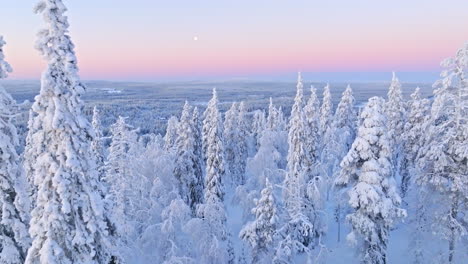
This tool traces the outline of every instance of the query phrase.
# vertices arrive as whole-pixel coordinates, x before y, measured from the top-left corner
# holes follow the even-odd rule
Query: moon
[[[194,41],[198,41],[198,36],[194,36],[193,39]]]

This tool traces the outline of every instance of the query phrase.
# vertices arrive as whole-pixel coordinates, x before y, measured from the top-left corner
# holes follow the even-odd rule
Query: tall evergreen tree
[[[109,182],[106,181],[106,176],[105,157],[103,141],[104,139],[102,131],[101,117],[100,112],[95,105],[93,109],[92,123],[94,134],[91,144],[91,151],[93,156],[96,160],[99,180],[101,183],[99,192],[101,196],[104,200],[103,204],[104,210],[104,219],[106,223],[109,234],[109,242],[112,247],[115,248],[121,243],[120,238],[117,232],[116,227],[116,219],[113,218],[112,211],[112,204],[110,200],[106,199],[106,195],[108,194],[109,190]],[[114,249],[114,253],[110,262],[115,263],[122,258]]]
[[[299,72],[297,86],[297,91],[290,119],[288,141],[289,145],[287,170],[288,169],[284,183],[284,201],[288,214],[286,224],[278,231],[282,238],[278,245],[274,259],[274,263],[288,262],[292,260],[296,254],[310,251],[309,246],[313,246],[314,238],[318,235],[314,221],[315,215],[314,201],[308,197],[307,186],[309,179],[308,171],[310,171],[308,167],[305,145],[305,126],[306,126],[303,109],[303,87],[302,78]]]
[[[348,240],[353,243],[357,243],[359,236],[361,257],[362,262],[371,264],[380,263],[387,264],[387,247],[390,228],[396,219],[406,215],[406,211],[398,207],[401,201],[397,191],[396,183],[391,172],[391,162],[390,141],[387,134],[386,121],[384,110],[384,99],[373,96],[369,100],[361,114],[361,122],[356,139],[350,150],[341,163],[342,170],[335,183],[339,187],[347,191],[352,212],[346,216],[351,225],[352,231],[348,236]]]
[[[223,140],[222,122],[222,118],[218,108],[218,99],[216,89],[213,89],[213,98],[209,101],[208,106],[204,113],[203,130],[203,142],[204,154],[206,161],[205,191],[204,198],[206,203],[211,201],[216,202],[220,202],[224,201],[225,164]]]
[[[430,115],[430,103],[428,99],[422,99],[419,86],[411,95],[411,99],[408,103],[408,119],[404,126],[403,159],[401,165],[402,180],[401,189],[401,193],[403,197],[406,195],[410,184],[412,182],[410,178],[413,173],[415,173],[416,163],[415,165],[419,151],[423,146],[424,143],[423,138],[423,132],[424,126],[427,122]]]
[[[274,131],[278,129],[278,111],[274,105],[273,103],[273,99],[270,97],[269,105],[268,110],[268,115],[266,121],[266,128],[271,130]]]
[[[393,76],[392,81],[387,94],[388,98],[385,107],[385,113],[387,117],[388,122],[389,136],[391,144],[392,162],[394,168],[394,172],[397,177],[398,175],[398,180],[401,180],[401,169],[400,164],[402,157],[401,153],[403,144],[402,144],[404,127],[405,121],[405,107],[402,94],[401,84],[393,71]]]
[[[42,76],[40,93],[35,99],[32,109],[35,113],[32,117],[27,152],[32,153],[28,158],[37,157],[37,159],[26,161],[30,164],[34,163],[34,169],[28,171],[29,177],[37,190],[37,200],[31,214],[30,231],[32,238],[32,245],[28,252],[25,263],[108,263],[110,258],[110,249],[106,247],[108,234],[103,215],[103,209],[96,163],[91,153],[90,142],[93,136],[92,128],[83,114],[83,103],[80,98],[85,89],[78,76],[78,70],[74,47],[68,34],[69,25],[65,13],[66,9],[61,0],[41,0],[34,10],[42,15],[48,27],[39,32],[37,47],[47,61],[47,68]]]
[[[194,107],[192,115],[192,122],[194,137],[194,151],[196,160],[195,167],[195,174],[198,182],[200,186],[196,187],[202,190],[201,200],[203,200],[204,194],[203,196],[204,184],[204,165],[202,139],[202,122],[200,119],[200,114],[198,108]]]
[[[17,264],[24,263],[26,255],[30,242],[27,226],[28,216],[28,204],[24,193],[26,188],[24,175],[19,163],[19,157],[15,147],[18,145],[18,137],[16,128],[12,122],[12,118],[16,104],[13,98],[6,91],[0,84],[0,183],[0,263]],[[5,79],[12,70],[10,66],[4,59],[3,47],[6,43],[0,35],[0,79]]]
[[[322,172],[326,173],[329,179],[332,179],[339,168],[339,164],[350,148],[355,138],[356,122],[356,113],[354,109],[354,99],[351,87],[348,85],[342,95],[342,97],[337,107],[335,114],[331,120],[326,133],[323,137],[322,141],[324,142],[322,151],[321,152],[321,162]]]
[[[348,85],[344,92],[336,110],[329,135],[330,135],[326,140],[328,141],[323,151],[322,152],[321,163],[327,173],[330,177],[328,182],[333,183],[340,170],[340,163],[345,155],[347,154],[356,136],[356,124],[357,115],[354,108],[355,101],[352,90],[350,85]],[[344,202],[341,196],[336,196],[335,219],[337,223],[338,234],[338,243],[341,239],[342,206],[343,207]],[[329,198],[330,188],[329,184],[327,191],[327,198]]]
[[[92,152],[95,158],[96,158],[98,169],[99,174],[99,178],[101,181],[104,177],[105,172],[104,163],[105,160],[104,155],[103,137],[102,130],[101,118],[100,113],[96,106],[93,108],[92,125],[94,132],[94,136],[93,140],[91,144]]]
[[[126,118],[120,116],[110,129],[112,141],[109,148],[109,155],[105,165],[106,171],[105,182],[109,183],[109,189],[105,200],[110,204],[112,218],[115,222],[118,234],[126,243],[134,233],[134,227],[131,222],[134,216],[136,210],[135,203],[139,198],[134,196],[138,189],[138,180],[136,176],[132,174],[131,161],[135,154],[135,148],[137,145],[137,136],[135,131],[132,126],[128,125],[125,120]]]
[[[203,253],[202,263],[231,263],[232,257],[229,252],[232,248],[228,238],[228,233],[226,229],[226,215],[224,205],[224,184],[225,168],[223,138],[222,123],[221,115],[218,109],[218,99],[216,89],[213,89],[213,97],[209,102],[207,108],[204,113],[203,130],[203,143],[204,154],[206,161],[206,169],[204,199],[204,203],[197,208],[197,213],[203,222],[198,222],[197,229],[202,230],[210,230],[201,237],[204,245],[200,245]]]
[[[272,131],[283,131],[286,127],[285,121],[284,119],[284,115],[281,108],[282,107],[278,108],[273,104],[273,100],[270,96],[270,101],[266,121],[266,129],[268,129]]]
[[[424,128],[425,142],[424,146],[420,151],[421,158],[418,163],[420,172],[416,180],[419,185],[428,189],[433,199],[425,201],[432,206],[432,215],[435,220],[432,231],[448,241],[449,247],[448,263],[455,263],[456,242],[468,234],[466,212],[468,208],[468,105],[468,44],[466,44],[457,52],[455,57],[446,60],[441,64],[446,68],[441,75],[442,79],[434,83],[434,100],[431,111],[431,117]]]
[[[308,182],[307,176],[305,172],[307,169],[305,162],[306,151],[305,146],[305,122],[303,110],[303,87],[302,78],[299,72],[297,86],[297,91],[293,107],[292,108],[289,126],[289,130],[288,141],[289,145],[288,158],[288,166],[287,164],[288,172],[285,181],[285,203],[287,207],[298,201],[296,200],[302,200],[305,194],[303,187]]]
[[[334,122],[333,126],[335,129],[335,135],[339,137],[345,150],[343,156],[345,155],[350,148],[354,140],[356,133],[356,124],[357,114],[355,110],[355,101],[352,89],[349,84],[343,93],[342,97],[337,107],[333,121]]]
[[[332,122],[333,112],[333,106],[330,89],[330,85],[328,84],[324,87],[323,96],[323,101],[320,110],[320,136],[325,137],[327,132],[329,129]]]
[[[246,224],[240,232],[239,237],[249,243],[249,244],[252,249],[252,263],[271,263],[271,257],[272,259],[271,251],[274,245],[274,240],[277,230],[278,218],[276,205],[276,201],[273,195],[273,188],[267,177],[266,182],[266,187],[261,192],[261,196],[259,200],[255,201],[255,208],[252,209],[252,212],[255,216],[255,220]],[[263,262],[259,261],[263,260]]]
[[[180,195],[185,203],[195,212],[196,206],[203,201],[203,183],[198,182],[203,179],[199,177],[200,171],[199,163],[196,151],[197,143],[195,139],[196,132],[196,128],[192,118],[193,113],[191,107],[188,102],[185,102],[177,132],[178,137],[175,143],[176,153],[176,158],[174,172],[175,177],[178,179],[180,185],[179,188]]]
[[[251,154],[254,155],[258,150],[260,146],[260,139],[262,135],[262,132],[265,130],[266,126],[266,121],[265,112],[262,110],[257,110],[253,112],[253,116],[251,129],[251,133],[252,142],[253,146],[252,147]]]
[[[304,109],[305,120],[306,124],[305,129],[305,140],[306,144],[305,146],[305,150],[307,157],[307,167],[311,170],[316,170],[312,167],[315,166],[320,155],[319,151],[320,139],[320,123],[319,125],[320,117],[320,103],[316,93],[316,88],[313,86],[311,86],[311,94]]]
[[[41,152],[38,152],[36,148],[33,147],[33,133],[27,133],[25,143],[25,148],[23,154],[23,165],[25,173],[28,186],[26,187],[29,198],[30,206],[29,211],[34,208],[36,203],[37,197],[37,188],[32,177],[29,177],[35,169],[35,162],[32,162],[37,159]],[[28,121],[27,128],[28,131],[32,131],[34,126],[35,115],[38,115],[31,109],[29,109]]]
[[[171,116],[168,121],[167,123],[166,132],[164,139],[165,143],[165,148],[166,150],[170,150],[174,148],[176,140],[177,140],[177,132],[179,120],[175,116]]]
[[[247,109],[244,102],[239,103],[239,109],[237,121],[238,132],[237,137],[238,152],[235,158],[235,162],[237,170],[236,173],[238,176],[238,184],[245,184],[246,179],[245,178],[246,166],[248,155],[248,136],[249,130],[247,118]]]
[[[238,143],[238,116],[239,112],[237,103],[233,103],[230,109],[226,112],[225,117],[223,135],[224,135],[225,151],[225,159],[227,167],[227,173],[230,177],[230,182],[233,186],[237,186],[239,182],[239,178],[236,161],[236,156],[240,155],[239,154]]]

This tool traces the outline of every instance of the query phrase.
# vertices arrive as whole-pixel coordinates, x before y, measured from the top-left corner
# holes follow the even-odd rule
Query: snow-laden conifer
[[[392,79],[387,95],[388,99],[386,103],[385,109],[388,121],[388,127],[390,132],[389,136],[392,141],[392,143],[397,141],[402,134],[404,127],[404,119],[405,111],[401,84],[396,76],[394,71]]]
[[[394,167],[394,173],[397,177],[398,180],[401,180],[401,168],[400,164],[403,157],[402,153],[404,125],[406,121],[405,104],[403,100],[401,85],[394,71],[392,79],[387,95],[388,99],[385,106],[385,113],[387,117],[390,142],[391,146],[392,158],[392,163]]]
[[[432,228],[433,233],[448,241],[449,254],[446,260],[450,263],[454,263],[456,255],[456,243],[463,237],[467,235],[468,185],[468,80],[468,44],[465,44],[461,49],[457,51],[456,56],[443,61],[442,66],[446,68],[441,75],[442,79],[434,83],[434,100],[431,111],[431,117],[424,129],[425,140],[424,146],[420,151],[421,157],[418,162],[419,171],[416,183],[426,189],[431,193],[430,200],[425,200],[432,208],[432,218],[435,219]]]
[[[322,168],[321,172],[325,172],[328,176],[327,181],[329,184],[327,190],[327,199],[328,201],[333,183],[340,171],[340,163],[351,147],[356,135],[357,114],[354,108],[355,101],[352,90],[349,84],[342,95],[342,97],[337,107],[330,130],[326,139],[327,143],[322,151],[321,159],[320,163]],[[337,222],[338,236],[338,243],[341,239],[341,232],[342,210],[344,202],[342,197],[338,194],[335,201],[335,221]]]
[[[307,186],[310,178],[305,146],[305,132],[306,123],[303,110],[303,87],[301,75],[299,73],[297,85],[297,91],[290,119],[288,140],[289,148],[287,160],[287,173],[284,183],[283,200],[288,214],[285,225],[279,231],[281,238],[276,250],[274,260],[275,262],[290,261],[299,253],[309,253],[314,242],[314,238],[318,236],[317,230],[315,225],[316,215],[314,204],[316,197],[310,197]]]
[[[266,128],[272,131],[281,131],[285,129],[286,127],[284,116],[284,115],[281,108],[282,107],[278,108],[273,104],[273,100],[270,96],[270,101],[268,109],[268,115],[266,121]]]
[[[195,212],[196,206],[203,201],[203,183],[201,182],[200,173],[199,158],[196,153],[197,143],[195,137],[197,128],[193,122],[193,112],[191,107],[188,102],[185,102],[177,132],[178,137],[175,143],[176,154],[176,158],[174,171],[174,175],[179,181],[179,188],[180,195],[185,203]]]
[[[328,83],[324,88],[323,95],[323,99],[322,104],[320,108],[320,134],[323,138],[324,137],[329,129],[332,122],[333,112],[333,106],[330,89],[330,85]]]
[[[320,141],[320,103],[316,93],[317,91],[315,87],[311,85],[311,93],[307,103],[304,108],[305,122],[305,153],[307,157],[307,165],[312,172],[314,164],[315,166],[320,155],[319,151]]]
[[[26,162],[30,164],[34,163],[33,169],[28,171],[28,176],[34,184],[37,191],[37,200],[31,214],[30,231],[32,243],[26,258],[26,263],[109,263],[106,223],[103,218],[103,209],[96,163],[91,152],[90,142],[93,137],[92,127],[83,114],[84,105],[80,98],[85,89],[78,76],[78,68],[73,44],[68,34],[69,25],[65,13],[66,9],[61,0],[41,0],[34,10],[42,15],[47,27],[38,33],[37,47],[47,62],[47,68],[42,75],[40,93],[35,99],[32,109],[34,113],[31,118],[27,151],[27,159],[36,158]]]
[[[339,169],[339,164],[344,156],[347,154],[355,138],[356,130],[356,122],[357,116],[354,107],[354,99],[351,87],[348,85],[342,95],[342,97],[338,105],[329,130],[323,140],[326,142],[322,151],[321,160],[322,165],[324,166],[322,171],[326,172],[329,177],[333,178]]]
[[[177,140],[177,132],[179,121],[177,117],[173,116],[171,116],[168,120],[166,128],[166,133],[164,137],[165,145],[165,149],[167,150],[171,150],[174,148],[176,140]]]
[[[350,150],[341,163],[342,170],[335,183],[340,188],[346,189],[349,200],[349,205],[352,211],[346,218],[351,223],[352,231],[347,238],[353,244],[360,243],[357,247],[361,254],[361,262],[366,263],[387,263],[387,248],[390,228],[397,219],[406,216],[406,211],[398,207],[401,201],[397,191],[397,187],[392,174],[390,140],[387,134],[386,120],[384,110],[384,99],[376,97],[371,97],[366,105],[360,116],[361,121],[358,129],[357,136]]]
[[[91,144],[92,152],[96,160],[99,174],[99,178],[101,181],[104,177],[105,172],[104,163],[105,159],[104,155],[103,136],[100,112],[96,106],[93,108],[92,125],[94,132],[94,136],[93,140]]]
[[[22,264],[25,260],[27,250],[30,244],[28,229],[28,218],[29,210],[27,201],[25,196],[26,186],[25,187],[26,180],[22,169],[19,164],[19,156],[16,150],[18,143],[18,137],[16,128],[12,122],[12,118],[15,114],[16,103],[12,97],[11,97],[0,84],[0,186],[0,263],[9,264]],[[12,70],[9,64],[4,59],[3,47],[6,43],[0,35],[0,79],[6,78]]]
[[[109,189],[106,195],[106,200],[110,205],[111,217],[116,224],[117,232],[126,243],[134,235],[135,227],[132,222],[134,218],[137,209],[136,204],[140,199],[134,195],[139,191],[138,184],[140,183],[138,175],[134,175],[132,169],[132,161],[136,153],[135,147],[137,146],[137,136],[133,127],[127,124],[124,117],[119,117],[116,122],[110,127],[111,137],[111,143],[109,147],[109,154],[105,166],[106,171],[105,176],[105,182],[109,184]]]
[[[225,183],[225,167],[222,122],[221,114],[218,109],[218,99],[216,89],[213,89],[213,97],[209,102],[207,108],[204,113],[203,130],[203,143],[204,155],[206,162],[206,168],[204,198],[204,204],[198,205],[197,214],[200,219],[196,219],[190,222],[200,231],[207,230],[209,231],[200,235],[201,243],[199,246],[202,252],[202,263],[231,263],[233,257],[229,252],[233,249],[230,245],[229,234],[226,228],[226,214],[224,205]]]
[[[239,105],[239,110],[237,120],[238,133],[237,134],[237,150],[238,148],[237,154],[235,158],[236,169],[235,174],[238,175],[238,180],[237,184],[240,185],[245,184],[245,176],[246,166],[248,155],[248,138],[249,130],[247,116],[247,109],[245,103],[241,102]]]
[[[213,89],[213,98],[209,101],[208,106],[204,113],[203,130],[203,146],[206,163],[205,189],[204,198],[206,203],[213,201],[220,202],[224,201],[225,163],[222,124],[222,118],[218,108],[218,99],[216,89]]]
[[[235,157],[239,155],[238,142],[237,143],[239,130],[238,129],[238,114],[239,116],[238,104],[234,102],[229,110],[225,113],[224,128],[223,132],[225,147],[225,153],[226,171],[229,176],[229,180],[232,185],[236,187],[239,182],[239,178],[237,166]]]
[[[194,143],[194,151],[196,160],[195,167],[195,173],[197,180],[197,182],[201,185],[196,188],[201,191],[201,194],[196,194],[203,199],[204,195],[203,196],[204,186],[204,158],[203,149],[202,142],[203,144],[202,135],[202,122],[200,118],[200,113],[197,107],[194,107],[192,114],[192,120]]]
[[[299,200],[302,200],[305,194],[305,190],[304,187],[308,181],[306,173],[307,167],[305,158],[306,154],[305,143],[305,120],[303,110],[303,85],[301,76],[299,72],[296,95],[292,109],[289,125],[289,129],[288,142],[289,148],[287,160],[287,166],[288,172],[285,181],[285,191],[284,200],[287,207],[291,204],[295,203]]]
[[[335,130],[334,135],[341,139],[341,144],[338,145],[343,145],[344,152],[342,155],[344,156],[347,152],[351,146],[354,140],[356,132],[356,124],[357,114],[355,110],[355,101],[352,89],[349,84],[343,93],[342,97],[337,107],[333,121],[333,126]]]
[[[253,112],[253,113],[251,129],[251,132],[250,132],[252,144],[251,149],[249,152],[251,156],[255,154],[258,150],[261,136],[266,127],[266,115],[264,111],[262,110],[257,110]]]
[[[261,192],[261,196],[259,200],[255,201],[255,206],[252,210],[252,212],[255,216],[255,220],[246,224],[240,232],[239,237],[250,245],[252,252],[252,263],[271,263],[272,255],[272,250],[274,247],[274,239],[276,232],[278,222],[278,218],[276,206],[276,201],[273,195],[273,188],[267,177],[266,182],[266,187]]]
[[[427,122],[430,116],[430,103],[428,99],[422,99],[419,86],[411,95],[411,99],[408,103],[408,114],[407,121],[404,126],[403,143],[403,159],[401,163],[401,174],[402,179],[401,188],[401,193],[404,198],[411,182],[414,182],[415,178],[413,175],[415,174],[416,162],[418,156],[419,150],[423,147],[424,143],[423,138],[424,140],[424,126]]]

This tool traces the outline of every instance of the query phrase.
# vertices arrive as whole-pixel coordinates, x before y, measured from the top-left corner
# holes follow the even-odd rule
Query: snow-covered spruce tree
[[[278,121],[279,116],[278,109],[274,106],[273,101],[274,100],[270,97],[269,105],[268,110],[268,115],[266,121],[266,128],[271,130],[272,131],[276,131],[278,128]]]
[[[334,176],[339,170],[339,164],[344,156],[347,154],[355,138],[356,132],[356,123],[357,115],[353,105],[355,101],[353,96],[351,87],[348,85],[342,95],[342,97],[338,105],[329,130],[323,139],[326,143],[322,152],[321,163],[326,166],[325,171],[330,176]]]
[[[418,162],[420,172],[417,177],[416,182],[431,193],[431,200],[425,201],[432,206],[432,216],[435,220],[433,224],[433,232],[449,242],[448,263],[454,263],[456,255],[456,242],[467,235],[467,218],[466,213],[468,209],[468,77],[468,44],[466,44],[457,52],[455,57],[445,60],[441,65],[447,69],[440,75],[444,78],[434,83],[434,100],[431,111],[431,118],[424,128],[425,143],[420,152],[420,158]]]
[[[330,192],[333,173],[333,156],[332,149],[337,145],[334,141],[332,136],[333,130],[332,126],[333,124],[333,107],[329,83],[324,87],[323,96],[323,101],[320,110],[320,114],[319,133],[320,137],[319,152],[318,156],[320,157],[318,163],[317,167],[321,174],[325,176],[325,180],[327,183],[326,192],[327,201],[329,198],[329,192]]]
[[[109,154],[105,166],[106,173],[104,181],[109,184],[109,189],[106,198],[106,202],[110,204],[111,217],[115,222],[117,230],[117,234],[122,237],[123,242],[127,242],[135,235],[135,227],[131,222],[137,209],[135,204],[141,200],[134,194],[138,192],[138,177],[132,173],[131,165],[133,164],[132,160],[137,152],[134,148],[137,144],[137,136],[133,127],[127,124],[124,117],[119,117],[116,122],[110,127],[111,137],[112,141],[109,148]]]
[[[307,189],[307,185],[309,181],[309,171],[305,146],[305,127],[306,125],[303,110],[303,86],[301,76],[299,72],[297,87],[297,92],[291,114],[289,126],[288,144],[289,144],[287,172],[284,184],[284,192],[283,197],[288,215],[285,225],[279,231],[281,238],[275,253],[274,262],[277,263],[290,262],[297,253],[309,253],[310,249],[314,244],[315,240],[319,235],[315,225],[316,215],[313,199],[309,199]]]
[[[311,94],[304,108],[304,115],[305,127],[304,131],[305,135],[305,143],[304,164],[307,187],[305,194],[306,195],[307,207],[310,207],[309,213],[309,217],[314,226],[315,238],[318,238],[322,233],[323,226],[317,213],[323,205],[322,198],[323,173],[320,170],[320,156],[319,149],[321,145],[320,142],[320,103],[317,96],[316,89],[311,85]]]
[[[195,174],[197,178],[197,182],[202,186],[196,187],[202,190],[202,193],[198,195],[203,199],[204,195],[203,196],[204,184],[204,158],[202,142],[202,122],[200,118],[200,113],[197,107],[194,107],[192,115],[192,120],[194,143],[195,141],[194,147],[194,151],[196,160],[195,167]]]
[[[390,142],[391,146],[392,159],[392,163],[394,167],[395,172],[394,173],[397,177],[398,180],[401,180],[400,164],[402,157],[401,153],[403,144],[402,144],[405,120],[405,104],[403,100],[401,85],[394,71],[392,79],[387,95],[388,99],[385,106],[385,113],[387,117]]]
[[[32,109],[34,113],[31,122],[27,152],[33,153],[26,158],[37,157],[37,159],[26,161],[30,164],[34,163],[34,169],[27,171],[37,190],[37,200],[31,214],[30,231],[32,245],[28,251],[25,263],[108,263],[110,258],[110,247],[108,249],[106,224],[103,218],[103,203],[99,193],[100,185],[96,164],[91,151],[90,143],[93,137],[92,127],[83,114],[84,105],[80,98],[85,89],[78,76],[78,70],[74,47],[68,34],[68,21],[64,14],[66,9],[61,0],[42,0],[34,10],[42,15],[47,27],[39,32],[37,47],[47,61],[47,68],[42,76],[40,93],[35,99]]]
[[[99,180],[101,183],[99,192],[104,201],[103,200],[104,214],[104,221],[106,222],[109,235],[109,239],[111,244],[116,248],[120,241],[117,233],[115,219],[113,219],[111,208],[113,207],[111,201],[106,199],[106,195],[109,190],[109,184],[106,180],[105,154],[104,151],[102,128],[100,111],[99,111],[96,106],[93,109],[92,123],[91,123],[93,128],[94,136],[91,143],[91,151],[96,160],[98,174]],[[121,256],[117,254],[113,256],[111,261],[115,262],[121,258]]]
[[[213,97],[209,102],[207,108],[204,113],[203,130],[203,143],[204,155],[206,162],[206,170],[204,196],[204,204],[199,205],[196,212],[200,219],[195,219],[189,223],[193,230],[204,231],[201,233],[195,232],[192,234],[198,234],[197,238],[200,242],[199,246],[202,256],[201,263],[231,263],[233,260],[229,253],[230,249],[226,227],[226,215],[224,205],[224,181],[225,171],[224,152],[221,115],[218,109],[218,99],[216,89],[213,89]]]
[[[257,110],[253,112],[253,115],[251,129],[251,133],[250,133],[252,144],[251,150],[249,152],[250,156],[253,156],[258,151],[260,139],[262,135],[262,132],[265,130],[266,126],[266,116],[264,111],[262,110]]]
[[[343,93],[342,97],[337,107],[333,121],[333,126],[335,130],[334,135],[338,137],[343,146],[343,152],[340,152],[342,156],[338,158],[339,160],[346,155],[352,144],[356,135],[356,124],[357,114],[355,110],[355,101],[352,89],[349,84]]]
[[[307,165],[312,171],[316,172],[314,167],[316,164],[319,157],[320,133],[320,123],[319,125],[320,117],[320,103],[316,93],[316,88],[311,85],[311,94],[304,109],[305,120],[306,124],[305,129],[305,153],[307,156]]]
[[[236,157],[235,155],[236,172],[235,172],[238,176],[238,184],[240,185],[245,184],[245,174],[246,166],[248,155],[248,138],[249,130],[247,118],[247,109],[245,103],[242,101],[239,105],[239,109],[237,121],[238,132],[237,137],[237,145],[238,151]]]
[[[250,245],[252,252],[252,263],[271,263],[272,255],[272,250],[274,247],[274,238],[277,230],[278,218],[276,206],[276,201],[273,195],[273,188],[267,177],[266,182],[266,187],[261,192],[261,196],[259,200],[255,201],[255,208],[252,209],[252,212],[255,216],[255,220],[246,224],[240,232],[239,237]]]
[[[27,133],[25,143],[25,148],[23,154],[23,165],[25,176],[26,174],[27,185],[26,189],[30,204],[30,207],[28,211],[35,207],[36,202],[37,198],[37,188],[34,183],[34,178],[29,177],[35,169],[35,161],[41,152],[38,152],[36,148],[33,147],[33,142],[32,133]],[[28,118],[27,131],[32,131],[34,124],[34,119],[35,121],[34,115],[38,115],[30,108]]]
[[[104,154],[103,138],[100,112],[97,108],[96,106],[93,108],[92,125],[94,132],[94,136],[93,140],[91,144],[92,152],[94,156],[96,159],[99,175],[99,179],[102,180],[104,176],[105,172],[104,163],[105,159]]]
[[[416,163],[415,165],[419,151],[423,146],[424,143],[423,138],[424,126],[427,122],[430,115],[430,100],[421,98],[420,88],[418,87],[411,96],[411,100],[408,103],[408,116],[407,121],[404,125],[404,132],[403,136],[404,140],[403,144],[403,158],[401,164],[402,181],[401,186],[401,196],[405,196],[411,182],[415,182],[410,179],[411,175],[415,173]]]
[[[363,263],[382,264],[387,263],[387,247],[390,229],[395,220],[406,215],[406,211],[398,207],[401,201],[397,191],[396,183],[391,172],[391,162],[390,141],[387,134],[386,121],[384,110],[384,99],[376,97],[371,97],[360,115],[361,121],[356,138],[350,150],[341,163],[342,170],[335,183],[337,187],[345,189],[349,197],[349,204],[353,212],[347,215],[347,220],[351,223],[352,231],[347,237],[349,242],[356,244],[359,237],[361,258]]]
[[[323,95],[323,99],[322,104],[320,108],[320,134],[323,138],[324,137],[329,129],[332,122],[333,112],[333,107],[329,84],[327,84],[324,88]]]
[[[227,170],[227,175],[229,175],[229,183],[233,186],[237,186],[239,182],[239,175],[237,175],[237,166],[235,158],[239,153],[237,141],[238,137],[238,105],[234,102],[229,110],[225,114],[224,129],[223,131],[225,147],[225,159]]]
[[[302,78],[299,72],[297,86],[297,91],[290,117],[288,141],[289,148],[287,160],[287,168],[288,172],[284,182],[285,188],[284,200],[287,208],[290,204],[295,203],[299,195],[301,200],[305,195],[304,185],[309,181],[305,172],[308,170],[306,161],[305,130],[305,121],[303,109],[303,89]]]
[[[193,122],[193,114],[192,109],[188,102],[185,102],[182,113],[177,132],[178,137],[175,143],[176,154],[176,158],[174,172],[174,176],[179,180],[179,193],[185,203],[195,212],[196,206],[203,201],[203,183],[199,182],[203,180],[200,176],[201,173],[199,163],[199,157],[197,157],[196,148],[197,141],[195,141],[196,129]]]
[[[166,150],[170,150],[174,148],[176,140],[177,140],[177,130],[179,121],[176,116],[171,116],[167,122],[166,133],[164,137],[165,144],[165,148]]]
[[[12,123],[13,113],[16,103],[0,84],[0,183],[0,263],[5,264],[17,264],[24,263],[26,255],[30,242],[27,228],[28,212],[27,204],[22,203],[23,196],[26,190],[24,175],[19,163],[19,157],[15,147],[18,143],[18,137],[16,128]],[[6,78],[11,70],[10,65],[4,60],[3,47],[6,43],[0,35],[0,79]]]
[[[12,69],[10,64],[6,61],[5,60],[5,56],[3,52],[3,48],[6,43],[3,38],[3,36],[0,36],[0,79],[4,79],[8,77],[8,74],[12,72]]]
[[[285,117],[284,113],[281,106],[278,108],[277,117],[277,130],[282,131],[286,131],[287,129],[287,121]]]
[[[287,142],[287,132],[282,129],[285,127],[278,127],[276,121],[274,121],[272,126],[267,126],[259,138],[259,148],[255,155],[246,162],[245,175],[245,184],[237,187],[236,191],[235,202],[239,203],[243,210],[243,218],[246,220],[251,218],[251,210],[254,206],[254,199],[258,198],[261,190],[265,187],[267,177],[274,185],[281,184],[284,180],[284,173],[286,166],[286,158],[288,149]],[[277,109],[272,105],[269,109],[269,116]],[[281,119],[283,119],[282,113],[278,109],[278,113]]]
[[[282,131],[286,129],[286,125],[283,112],[282,111],[281,107],[277,109],[273,103],[273,100],[270,96],[270,101],[268,109],[268,115],[266,121],[266,129],[268,129],[272,131]]]
[[[325,169],[329,175],[334,176],[329,179],[332,184],[340,170],[340,163],[351,147],[356,135],[357,114],[354,108],[355,101],[351,87],[348,85],[342,95],[342,97],[337,107],[329,135],[328,142],[322,152],[321,163],[326,166]],[[342,212],[341,208],[343,207],[344,202],[341,196],[336,196],[335,219],[338,225],[337,229],[338,243],[341,239],[341,230]],[[327,193],[327,199],[329,194],[330,190]]]
[[[221,115],[218,109],[218,99],[216,89],[213,89],[213,98],[209,101],[208,106],[204,113],[203,130],[203,143],[204,155],[206,162],[205,191],[204,196],[205,202],[223,202],[224,200],[225,163],[223,142],[222,119]]]

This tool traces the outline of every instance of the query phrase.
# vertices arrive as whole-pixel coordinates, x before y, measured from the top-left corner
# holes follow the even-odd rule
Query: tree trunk
[[[453,261],[455,250],[456,233],[457,231],[454,225],[452,224],[451,223],[450,229],[451,231],[449,243],[449,263],[453,263]],[[456,196],[452,202],[452,204],[450,212],[450,216],[452,220],[452,221],[456,221],[457,216],[458,212],[458,200]]]
[[[336,214],[336,219],[338,227],[338,229],[337,242],[340,243],[341,233],[341,207],[340,202],[342,201],[339,201]]]

